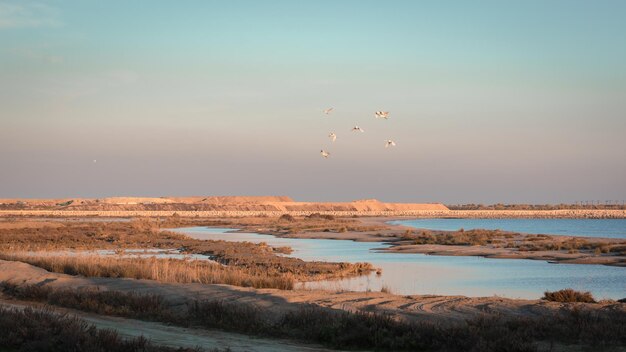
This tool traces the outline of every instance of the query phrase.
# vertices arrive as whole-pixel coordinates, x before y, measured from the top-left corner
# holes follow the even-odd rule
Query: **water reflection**
[[[249,233],[229,232],[233,229],[196,227],[175,230],[198,239],[235,241],[264,242],[272,246],[290,246],[294,251],[291,256],[307,260],[358,262],[369,262],[383,270],[380,276],[373,273],[366,276],[338,280],[302,283],[302,287],[314,289],[319,288],[334,290],[379,291],[384,285],[397,294],[422,294],[484,296],[498,295],[514,298],[539,298],[545,290],[556,290],[569,287],[579,290],[590,291],[598,298],[610,298],[617,299],[626,297],[626,268],[597,265],[582,265],[550,264],[544,261],[516,259],[491,259],[479,257],[459,256],[435,256],[420,254],[405,254],[381,252],[372,248],[383,248],[389,245],[379,242],[357,242],[342,240],[278,238],[274,236]]]

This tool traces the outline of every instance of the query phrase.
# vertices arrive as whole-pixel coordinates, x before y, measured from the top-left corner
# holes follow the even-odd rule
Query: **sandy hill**
[[[56,209],[79,210],[140,210],[189,211],[209,211],[213,210],[230,211],[368,211],[403,211],[426,210],[449,210],[443,204],[435,203],[384,203],[374,199],[360,200],[349,202],[298,202],[286,196],[199,196],[195,197],[113,197],[98,199],[69,198],[65,199],[0,199],[0,209]]]

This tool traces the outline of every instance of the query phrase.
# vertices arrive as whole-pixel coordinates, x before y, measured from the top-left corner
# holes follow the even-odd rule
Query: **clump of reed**
[[[246,287],[265,288],[274,288],[288,290],[293,289],[295,281],[294,276],[287,274],[275,274],[255,268],[232,267],[204,261],[196,260],[145,258],[122,258],[98,256],[35,256],[24,254],[18,254],[0,253],[0,259],[12,261],[21,261],[44,269],[53,272],[90,277],[130,278],[155,280],[163,282],[182,283],[224,284]]]
[[[544,292],[544,296],[542,299],[549,301],[558,302],[570,302],[593,303],[597,303],[593,296],[590,292],[583,292],[577,291],[569,288],[551,292],[549,291]]]
[[[184,235],[172,232],[160,231],[156,223],[146,219],[137,219],[127,222],[100,222],[92,221],[58,222],[57,226],[46,226],[33,228],[28,226],[4,229],[0,229],[0,249],[9,251],[16,250],[28,251],[70,249],[105,249],[128,248],[175,248],[193,241]]]
[[[275,248],[264,244],[202,240],[192,239],[182,234],[159,230],[162,224],[161,220],[147,219],[136,219],[129,222],[105,222],[83,221],[62,223],[55,227],[42,227],[32,228],[27,226],[10,229],[0,229],[0,252],[13,253],[28,251],[39,251],[111,249],[119,252],[128,248],[164,248],[168,249],[177,248],[185,253],[210,255],[216,261],[254,276],[259,275],[263,277],[284,277],[288,280],[293,279],[308,281],[360,275],[370,272],[373,268],[369,264],[361,263],[353,264],[347,263],[309,262],[296,258],[276,255],[280,253],[289,254],[292,248],[286,247]],[[298,219],[312,226],[334,221],[307,218],[306,220]],[[237,221],[262,223],[265,221],[274,224],[277,220],[239,219]],[[255,283],[245,280],[247,286],[265,285],[265,279]]]
[[[400,236],[404,240],[408,241],[412,244],[423,245],[427,244],[444,245],[460,245],[464,246],[475,245],[498,247],[513,248],[523,251],[559,251],[564,250],[570,253],[577,253],[581,251],[599,256],[605,254],[614,253],[618,253],[626,250],[625,242],[617,242],[611,243],[599,240],[592,240],[573,237],[564,239],[558,237],[541,234],[533,235],[524,235],[519,233],[497,230],[475,229],[466,231],[461,229],[457,231],[441,233],[423,230],[418,234],[414,234],[412,230],[408,230]]]
[[[472,245],[484,245],[498,242],[505,238],[509,238],[514,234],[497,230],[490,230],[476,229],[467,231],[460,229],[459,231],[441,234],[435,234],[430,231],[423,231],[419,234],[404,233],[403,239],[412,240],[414,244],[426,244],[449,245],[461,245],[465,246]]]

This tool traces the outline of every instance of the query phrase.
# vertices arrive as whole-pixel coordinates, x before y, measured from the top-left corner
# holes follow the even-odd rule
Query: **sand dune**
[[[97,199],[0,199],[0,209],[7,210],[53,210],[76,211],[207,211],[252,212],[274,212],[278,213],[293,212],[302,212],[306,213],[317,212],[348,212],[352,213],[371,212],[426,211],[448,211],[447,207],[438,203],[427,204],[413,203],[384,203],[374,199],[345,202],[297,202],[286,196],[213,196],[211,197],[162,197],[158,198],[140,197],[116,197]]]

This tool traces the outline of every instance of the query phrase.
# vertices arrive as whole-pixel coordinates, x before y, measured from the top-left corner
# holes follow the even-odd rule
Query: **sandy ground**
[[[27,284],[46,285],[59,288],[95,288],[128,292],[148,293],[161,295],[173,309],[185,309],[186,303],[191,300],[223,300],[231,303],[252,304],[263,309],[268,314],[268,318],[277,317],[287,311],[300,309],[305,305],[313,304],[322,307],[350,311],[366,311],[391,314],[401,319],[412,320],[424,320],[443,323],[456,322],[487,314],[503,314],[509,316],[540,316],[551,313],[564,307],[581,306],[597,309],[621,309],[626,315],[626,304],[608,302],[595,304],[549,302],[540,300],[528,300],[493,297],[438,296],[426,295],[401,296],[380,292],[336,292],[317,290],[299,290],[287,291],[272,289],[261,289],[245,288],[226,285],[170,284],[147,280],[142,280],[111,278],[86,278],[54,273],[20,262],[0,261],[0,281],[7,281],[17,284]]]
[[[76,316],[100,329],[112,329],[117,331],[122,338],[134,338],[142,336],[150,340],[153,344],[173,347],[194,348],[199,346],[205,349],[217,348],[222,349],[229,348],[233,351],[268,352],[285,352],[298,351],[313,352],[332,351],[321,347],[295,343],[291,341],[276,339],[255,338],[245,335],[215,330],[183,328],[160,323],[116,317],[105,316],[87,313],[71,309],[59,308],[54,308],[54,312]],[[26,307],[44,307],[40,304],[4,299],[0,298],[0,306],[22,309]]]

